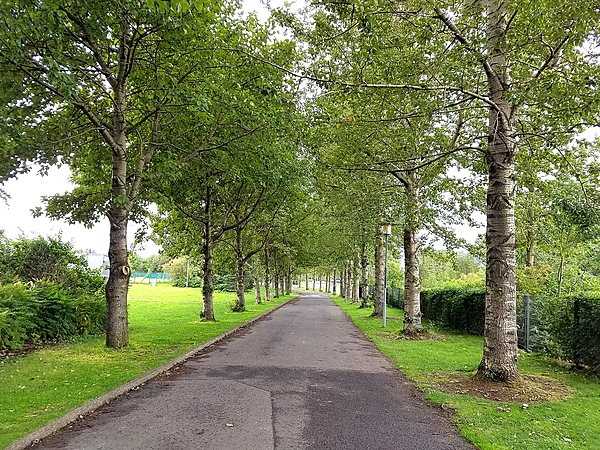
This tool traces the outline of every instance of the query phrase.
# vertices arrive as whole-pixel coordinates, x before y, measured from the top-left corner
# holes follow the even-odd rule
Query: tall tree
[[[127,260],[127,223],[143,201],[145,173],[159,148],[162,119],[167,105],[172,105],[179,86],[193,69],[174,54],[188,55],[189,44],[210,37],[209,28],[218,21],[219,7],[202,13],[172,16],[166,11],[148,8],[145,2],[137,0],[113,1],[92,4],[78,0],[36,2],[24,0],[2,3],[3,32],[0,41],[0,64],[12,72],[13,80],[23,88],[10,102],[13,107],[23,104],[33,105],[29,110],[38,114],[27,118],[32,133],[44,128],[49,137],[41,141],[38,154],[54,154],[54,161],[60,156],[73,168],[75,181],[80,185],[73,193],[52,199],[48,213],[75,221],[93,222],[104,214],[110,222],[110,241],[109,246],[110,274],[106,287],[108,313],[106,343],[108,347],[122,347],[128,344],[127,291],[130,269]],[[185,33],[193,29],[194,39]],[[12,142],[20,140],[13,133]]]

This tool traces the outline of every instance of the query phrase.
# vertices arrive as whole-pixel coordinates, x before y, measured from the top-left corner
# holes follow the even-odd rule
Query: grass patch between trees
[[[559,400],[524,404],[520,402],[500,402],[467,395],[455,394],[444,388],[444,383],[460,378],[468,377],[475,372],[482,356],[483,340],[479,337],[449,333],[442,330],[432,330],[437,333],[436,339],[420,340],[408,340],[395,338],[402,329],[402,311],[387,307],[388,317],[387,327],[383,330],[381,319],[369,317],[370,309],[359,309],[358,305],[345,302],[340,297],[334,297],[334,301],[340,306],[377,346],[383,353],[392,358],[400,370],[424,392],[426,399],[455,411],[454,419],[461,433],[481,450],[533,450],[600,449],[600,381],[596,376],[574,371],[542,355],[521,353],[519,361],[520,372],[527,378],[544,379],[569,387],[570,395]]]
[[[203,322],[198,318],[202,308],[201,289],[187,288],[175,288],[168,284],[153,286],[142,284],[133,284],[129,291],[130,346],[122,350],[106,349],[104,337],[94,337],[42,349],[27,355],[0,359],[0,448],[3,448],[32,431],[59,417],[68,411],[108,391],[218,335],[290,299],[293,296],[284,296],[256,306],[253,293],[248,293],[246,300],[246,312],[232,313],[227,308],[227,304],[235,299],[235,293],[214,293],[214,305],[217,322]]]

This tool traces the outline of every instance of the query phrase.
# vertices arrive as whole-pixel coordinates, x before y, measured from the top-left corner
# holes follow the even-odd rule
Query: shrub
[[[421,310],[424,317],[445,327],[450,328],[465,333],[477,335],[483,335],[484,327],[485,305],[485,291],[479,288],[468,286],[462,287],[451,287],[440,289],[434,289],[421,292]]]
[[[25,343],[39,343],[66,340],[86,334],[99,334],[105,330],[106,316],[106,307],[104,299],[100,296],[87,294],[76,297],[72,296],[66,289],[54,283],[42,282],[26,286],[22,284],[11,285],[0,287],[0,349],[8,348],[17,349]]]
[[[194,277],[189,277],[187,285],[188,287],[197,288],[201,288],[203,284],[203,282],[202,278],[197,276],[192,276]],[[186,278],[184,277],[182,278],[178,278],[174,281],[173,286],[178,287],[186,287]]]

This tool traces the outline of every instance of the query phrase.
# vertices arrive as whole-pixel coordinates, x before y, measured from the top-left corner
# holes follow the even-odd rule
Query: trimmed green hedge
[[[484,327],[485,303],[485,291],[477,288],[469,287],[434,289],[421,292],[421,310],[424,317],[445,327],[469,334],[478,335],[483,335]]]
[[[106,305],[104,299],[98,295],[85,295],[73,296],[65,289],[53,283],[43,282],[35,284],[15,284],[0,287],[0,350],[8,349],[17,349],[26,343],[38,343],[62,341],[88,334],[100,334],[105,331],[106,315]]]

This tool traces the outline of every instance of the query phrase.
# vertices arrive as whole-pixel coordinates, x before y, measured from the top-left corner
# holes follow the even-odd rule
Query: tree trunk
[[[241,312],[245,311],[245,275],[244,273],[245,263],[241,238],[241,229],[237,228],[236,229],[236,288],[237,298],[235,307],[233,309],[234,312]]]
[[[266,303],[271,301],[271,297],[270,284],[271,283],[270,276],[269,255],[267,247],[265,245],[265,299]]]
[[[350,301],[351,288],[350,279],[350,273],[348,265],[346,265],[344,271],[344,292],[343,297],[346,302]]]
[[[256,304],[260,304],[262,303],[261,294],[261,288],[260,279],[259,279],[257,274],[255,274],[253,279],[254,283],[255,293],[255,300]]]
[[[129,344],[128,332],[127,294],[130,272],[127,257],[127,212],[121,209],[110,210],[110,241],[108,253],[110,265],[109,277],[105,288],[107,312],[106,346],[110,348],[123,348]]]
[[[279,285],[279,274],[276,269],[276,272],[274,278],[274,288],[275,292],[274,294],[274,298],[279,298],[280,294]]]
[[[315,291],[316,289],[316,270],[314,270],[313,273],[312,290]]]
[[[341,297],[345,297],[346,293],[346,274],[345,269],[340,269],[340,290],[339,294]]]
[[[288,270],[288,273],[286,278],[285,295],[291,295],[292,291],[292,270],[291,266]]]
[[[105,288],[107,311],[106,346],[110,348],[123,348],[129,344],[127,298],[130,269],[128,263],[127,240],[128,210],[115,204],[115,200],[126,201],[127,197],[126,181],[127,177],[127,139],[125,131],[126,125],[125,117],[127,106],[125,80],[114,90],[113,126],[114,132],[114,143],[112,163],[111,202],[110,209],[107,215],[110,223],[110,236],[108,253],[110,266],[109,277]]]
[[[378,317],[383,317],[384,288],[384,247],[383,236],[379,234],[376,239],[375,254],[375,272],[374,274],[375,278],[374,301],[374,309],[372,315]]]
[[[489,67],[487,71],[489,90],[489,98],[497,107],[490,107],[489,120],[489,135],[486,156],[489,174],[487,201],[487,226],[486,235],[487,253],[486,276],[486,297],[483,358],[478,368],[477,377],[502,381],[520,380],[517,361],[516,292],[515,228],[514,213],[514,159],[516,148],[516,108],[511,104],[509,90],[511,83],[506,52],[507,42],[506,33],[510,16],[505,3],[497,0],[486,0],[487,12],[487,43],[489,51],[488,60]]]
[[[352,299],[353,303],[359,303],[360,299],[359,284],[360,286],[359,279],[359,273],[357,264],[354,264],[353,269],[352,276],[353,274],[353,288]]]
[[[213,299],[213,280],[214,276],[213,267],[213,253],[212,216],[212,211],[211,192],[210,187],[207,187],[207,196],[206,194],[203,248],[204,261],[203,266],[203,309],[201,313],[201,318],[206,321],[215,321]]]
[[[361,266],[361,276],[359,289],[360,293],[360,301],[361,303],[360,307],[363,308],[368,306],[368,259],[366,251],[367,246],[364,240],[361,244],[361,252],[360,256]]]
[[[404,333],[409,334],[417,333],[422,331],[420,303],[420,248],[417,230],[404,229],[405,274],[404,311]]]
[[[557,276],[557,297],[561,297],[562,295],[562,290],[564,274],[564,267],[565,257],[561,255]]]

